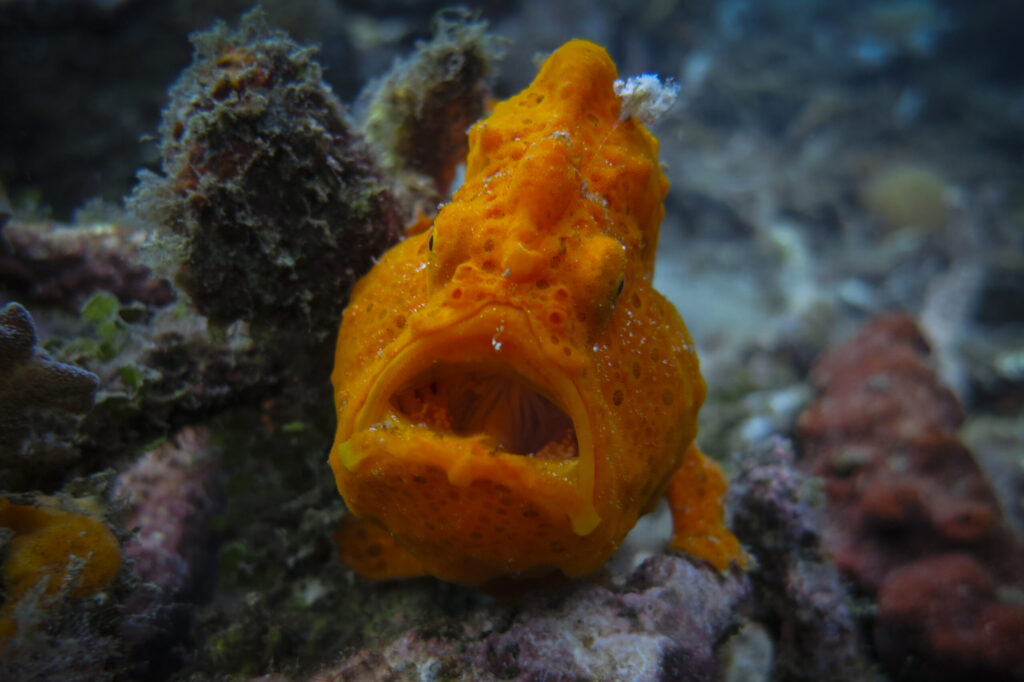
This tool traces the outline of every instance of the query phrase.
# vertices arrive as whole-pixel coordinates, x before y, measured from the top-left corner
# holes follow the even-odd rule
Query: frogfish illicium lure
[[[573,578],[599,569],[638,520],[667,492],[675,526],[671,546],[695,554],[721,569],[744,554],[722,522],[723,472],[695,448],[696,418],[706,392],[693,344],[679,313],[650,285],[668,181],[658,166],[657,141],[640,122],[622,115],[622,102],[615,92],[616,66],[600,46],[577,40],[565,44],[546,61],[533,83],[470,129],[465,181],[429,228],[395,245],[355,287],[340,328],[333,377],[338,425],[329,460],[339,489],[351,512],[338,536],[343,558],[365,577],[386,578],[428,574],[459,584],[478,585],[501,577],[527,578],[558,570]]]

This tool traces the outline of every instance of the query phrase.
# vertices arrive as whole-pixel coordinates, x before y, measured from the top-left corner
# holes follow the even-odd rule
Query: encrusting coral
[[[0,309],[0,489],[22,489],[39,473],[75,460],[79,454],[73,439],[81,416],[92,407],[99,380],[95,375],[71,365],[55,361],[37,346],[36,332],[29,312],[18,303],[10,303]]]
[[[870,321],[852,338],[819,358],[811,374],[822,393],[800,418],[798,428],[805,468],[824,478],[828,504],[824,546],[834,554],[837,565],[865,593],[878,596],[874,643],[889,670],[907,680],[1024,679],[1024,607],[1014,595],[1024,589],[1020,568],[1024,546],[1005,523],[995,495],[971,453],[956,436],[963,412],[953,393],[940,384],[929,362],[929,346],[913,321],[904,314],[890,313]]]
[[[750,573],[755,594],[752,618],[770,628],[774,636],[773,679],[813,682],[865,682],[874,679],[854,604],[848,593],[846,584],[824,547],[822,498],[819,481],[797,470],[791,442],[775,437],[749,449],[736,459],[740,470],[730,482],[729,498],[732,523],[739,538],[757,559]]]
[[[13,220],[2,229],[10,249],[0,249],[0,291],[34,310],[39,306],[52,305],[76,314],[91,296],[100,291],[112,292],[123,303],[136,302],[153,306],[166,305],[174,300],[175,293],[167,280],[156,276],[141,260],[140,247],[149,234],[123,221],[123,216],[104,216],[102,220],[93,224],[69,226],[58,223]]]
[[[124,525],[135,530],[123,545],[123,557],[132,564],[132,573],[146,585],[136,589],[124,600],[125,624],[122,628],[125,648],[131,648],[132,679],[151,679],[179,666],[185,653],[177,644],[188,632],[194,621],[194,602],[204,601],[214,587],[211,577],[215,570],[213,561],[217,544],[212,538],[215,515],[223,509],[218,462],[211,452],[209,429],[196,427],[183,429],[170,441],[140,457],[118,477],[114,495],[125,500]]]

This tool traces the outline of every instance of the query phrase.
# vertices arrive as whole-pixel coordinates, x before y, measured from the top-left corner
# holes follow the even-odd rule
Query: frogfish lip
[[[552,516],[568,517],[573,533],[584,537],[601,522],[594,504],[594,439],[590,415],[572,374],[545,354],[530,326],[527,314],[509,305],[493,305],[450,327],[433,329],[427,334],[408,333],[409,341],[385,364],[360,405],[342,415],[337,439],[331,454],[331,466],[354,477],[369,476],[385,467],[390,471],[400,470],[405,463],[409,471],[427,468],[447,478],[448,485],[461,489],[481,480],[505,488],[512,488]]]

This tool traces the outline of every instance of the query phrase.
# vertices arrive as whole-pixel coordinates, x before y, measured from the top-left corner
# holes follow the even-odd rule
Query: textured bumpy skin
[[[667,181],[657,163],[657,141],[640,123],[620,119],[620,101],[614,93],[615,66],[602,47],[574,40],[552,54],[529,89],[496,106],[492,114],[471,129],[466,181],[429,229],[396,245],[355,288],[340,329],[333,379],[339,424],[330,460],[340,490],[353,514],[338,533],[343,558],[366,577],[385,578],[425,573],[471,586],[500,577],[528,577],[556,570],[575,577],[599,568],[639,518],[657,502],[678,469],[681,477],[670,489],[678,533],[672,545],[699,554],[720,568],[743,555],[721,521],[722,473],[692,446],[705,389],[691,339],[675,308],[650,286]]]

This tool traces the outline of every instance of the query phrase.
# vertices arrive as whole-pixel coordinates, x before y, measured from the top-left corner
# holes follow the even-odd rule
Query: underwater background
[[[674,0],[451,3],[315,0],[251,2],[7,1],[0,10],[0,680],[118,680],[1024,680],[1024,75],[1024,3],[996,1]],[[347,513],[326,460],[336,426],[330,379],[338,324],[352,285],[419,216],[432,217],[458,181],[468,126],[530,83],[542,58],[573,37],[605,46],[623,77],[653,72],[680,85],[678,102],[651,126],[670,183],[653,282],[687,321],[708,387],[697,441],[728,473],[727,522],[753,560],[723,573],[680,551],[667,551],[668,509],[644,517],[603,570],[586,578],[499,595],[426,578],[378,583],[359,577],[339,559],[335,536]]]

